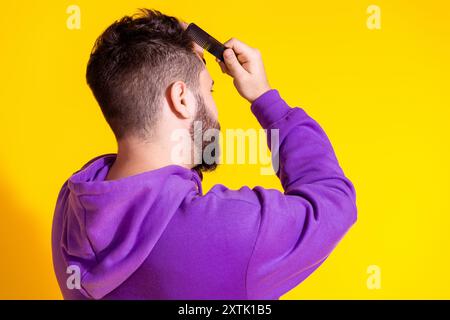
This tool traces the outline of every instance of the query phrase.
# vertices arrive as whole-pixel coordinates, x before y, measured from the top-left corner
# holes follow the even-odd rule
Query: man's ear
[[[188,92],[186,84],[182,81],[177,81],[173,83],[168,87],[169,104],[172,110],[179,118],[186,119],[192,118],[194,114],[193,106],[192,95]]]

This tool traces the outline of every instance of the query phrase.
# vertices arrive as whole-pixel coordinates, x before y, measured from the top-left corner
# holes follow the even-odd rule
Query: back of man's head
[[[106,119],[118,140],[129,135],[146,139],[150,137],[159,117],[166,89],[172,82],[182,80],[194,93],[199,91],[199,75],[205,66],[193,51],[194,44],[183,32],[183,28],[178,19],[163,14],[157,10],[141,9],[139,14],[124,17],[107,28],[96,41],[88,63],[86,76],[87,82],[99,104]]]

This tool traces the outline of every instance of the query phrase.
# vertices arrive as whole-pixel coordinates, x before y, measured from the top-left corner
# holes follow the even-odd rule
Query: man
[[[280,160],[278,174],[285,192],[260,187],[231,190],[219,184],[203,195],[200,172],[214,169],[215,164],[208,161],[186,163],[186,157],[174,157],[174,151],[181,143],[173,140],[173,132],[184,131],[190,133],[186,145],[191,155],[206,145],[194,143],[194,122],[202,122],[202,131],[219,128],[216,107],[210,91],[213,83],[203,61],[203,50],[183,35],[186,24],[157,11],[143,10],[140,15],[124,18],[111,25],[98,39],[91,54],[87,69],[87,81],[117,139],[119,152],[94,158],[70,177],[63,186],[56,205],[52,235],[54,268],[64,299],[276,299],[300,283],[321,265],[356,220],[355,192],[352,183],[344,176],[327,137],[319,125],[300,108],[291,108],[268,83],[259,51],[233,38],[225,43],[224,63],[217,60],[223,72],[231,76],[240,95],[250,103],[250,109],[265,130],[279,130],[279,148],[275,150]]]

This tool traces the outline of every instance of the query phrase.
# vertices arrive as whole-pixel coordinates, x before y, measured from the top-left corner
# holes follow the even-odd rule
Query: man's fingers
[[[265,72],[261,54],[257,48],[253,48],[234,38],[232,38],[223,44],[226,48],[224,55],[225,66],[228,70],[227,74],[233,77],[233,83],[240,95],[250,102],[252,102],[263,93],[270,89]],[[224,70],[222,66],[220,67]]]
[[[180,25],[182,26],[183,30],[186,30],[188,26],[188,23],[184,21],[180,21]]]
[[[235,38],[231,38],[226,42],[224,43],[225,47],[232,48],[236,55],[240,56],[239,55],[248,53],[252,51],[254,49],[253,48],[244,43],[239,40]]]
[[[225,73],[229,74],[229,72],[227,68],[226,67],[225,63],[216,58],[216,61],[219,65],[221,69],[222,73]]]
[[[240,63],[233,50],[229,48],[224,51],[223,57],[224,55],[225,65],[226,67],[229,72],[229,73],[233,78],[238,77],[243,74],[245,70]]]

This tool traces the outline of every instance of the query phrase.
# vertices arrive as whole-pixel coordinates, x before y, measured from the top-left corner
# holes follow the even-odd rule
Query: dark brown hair
[[[114,133],[117,139],[130,135],[146,138],[150,136],[152,129],[157,121],[166,89],[172,83],[179,80],[183,81],[194,93],[199,92],[199,75],[205,66],[194,53],[193,42],[183,33],[183,29],[178,18],[165,15],[156,10],[146,9],[140,9],[140,12],[132,16],[126,16],[115,22],[104,31],[96,41],[91,53],[86,74],[87,82],[100,106],[104,116]]]

